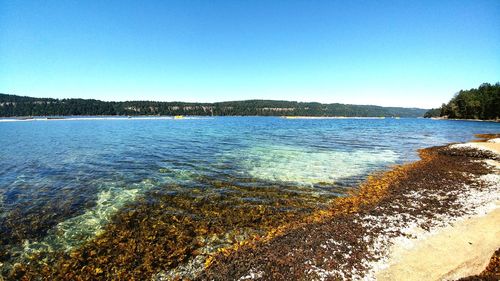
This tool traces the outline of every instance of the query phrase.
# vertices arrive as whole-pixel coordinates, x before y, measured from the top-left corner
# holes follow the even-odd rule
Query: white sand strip
[[[460,149],[461,148],[469,148],[487,151],[493,152],[499,154],[500,154],[500,138],[497,138],[489,140],[486,142],[472,142],[460,144],[456,144],[449,146],[452,148]]]
[[[423,240],[417,241],[410,250],[396,245],[391,250],[391,256],[388,268],[377,273],[377,280],[454,280],[464,277],[478,274],[484,270],[495,250],[500,249],[500,202],[497,202],[497,208],[484,216],[476,217],[460,221],[453,225],[445,228]]]
[[[453,280],[481,273],[487,266],[491,257],[496,250],[500,248],[500,201],[496,201],[493,208],[484,208],[485,213],[466,218],[460,219],[452,225],[439,229],[423,239],[414,240],[409,248],[399,242],[390,248],[390,256],[387,263],[388,267],[376,273],[376,280]],[[500,155],[500,144],[499,139],[494,139],[487,142],[475,142],[451,145],[452,148],[470,148],[489,151]],[[487,160],[488,164],[496,168],[498,174],[499,161]],[[492,184],[499,185],[494,175],[489,175],[493,180]],[[480,209],[485,206],[476,206],[474,207]],[[463,198],[468,201],[473,198]]]

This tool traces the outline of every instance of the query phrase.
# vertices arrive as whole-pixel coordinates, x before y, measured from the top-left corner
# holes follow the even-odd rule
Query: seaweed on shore
[[[493,276],[500,280],[500,247],[492,256],[488,265],[484,271],[479,275],[483,276]]]
[[[219,254],[198,279],[203,280],[224,280],[250,277],[262,280],[300,280],[320,278],[330,280],[358,279],[369,274],[371,263],[381,260],[387,247],[387,240],[393,237],[412,235],[401,230],[416,222],[420,228],[428,229],[448,221],[439,221],[439,217],[458,217],[468,212],[467,207],[461,205],[460,194],[471,188],[480,190],[488,186],[475,179],[490,172],[487,166],[474,160],[466,153],[444,153],[446,146],[420,150],[422,160],[395,169],[389,172],[370,179],[352,196],[335,200],[329,213],[316,222],[295,225],[266,241],[254,241],[229,254]]]
[[[450,147],[449,147],[442,149],[439,153],[444,155],[457,156],[463,156],[481,159],[487,159],[500,160],[500,156],[492,151],[475,149],[471,147],[470,148],[464,147],[456,148]]]

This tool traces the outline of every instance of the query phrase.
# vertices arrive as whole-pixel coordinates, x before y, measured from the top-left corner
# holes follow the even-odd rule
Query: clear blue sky
[[[183,0],[177,1],[81,1],[62,0],[26,1],[0,0],[0,92],[41,97],[77,97],[107,100],[218,101],[260,98],[289,100],[428,107],[439,106],[460,89],[476,87],[483,82],[496,82],[500,80],[500,0],[426,1],[314,1],[250,1]]]

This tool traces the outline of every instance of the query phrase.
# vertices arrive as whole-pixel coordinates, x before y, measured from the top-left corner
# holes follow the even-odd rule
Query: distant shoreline
[[[29,117],[25,116],[13,117],[0,117],[0,122],[18,122],[41,121],[66,121],[89,120],[161,120],[184,119],[211,119],[217,117],[265,117],[285,119],[405,119],[422,118],[420,117],[405,117],[401,118],[397,117],[371,117],[355,116],[351,117],[345,116],[274,116],[252,115],[211,116],[201,115],[189,115],[185,116],[181,115],[173,116],[159,116],[149,115],[127,116],[105,115],[100,115],[98,116],[43,116]]]
[[[443,120],[460,121],[467,121],[484,122],[494,122],[499,123],[500,121],[500,119],[488,119],[484,120],[480,119],[464,119],[450,118],[436,117],[432,117],[428,119],[437,120]]]
[[[193,102],[132,101],[106,101],[87,99],[67,99],[37,98],[13,95],[0,94],[0,116],[88,116],[92,115],[141,116],[145,115],[162,116],[176,115],[193,116],[315,116],[319,117],[326,116],[366,116],[377,117],[381,116],[392,117],[422,117],[428,109],[369,105],[364,105],[333,103],[305,102],[278,100],[266,100],[258,99],[207,103]]]
[[[371,117],[354,116],[350,117],[344,116],[279,116],[280,118],[289,119],[383,119],[387,118],[392,119],[400,119],[400,117],[387,117],[383,116],[379,117]],[[415,117],[413,118],[417,118],[419,117]]]
[[[47,121],[78,121],[101,120],[163,120],[186,119],[211,119],[213,116],[185,116],[181,117],[175,116],[136,116],[132,117],[122,116],[123,117],[115,116],[100,116],[78,117],[70,116],[72,117],[52,118],[43,117],[23,118],[14,117],[4,118],[0,117],[0,122],[24,122]]]
[[[19,122],[42,121],[63,121],[106,120],[161,120],[184,119],[211,119],[217,117],[265,117],[287,119],[309,120],[348,119],[367,119],[371,120],[384,119],[424,119],[423,117],[402,117],[382,116],[378,117],[370,116],[285,116],[263,115],[182,115],[134,115],[130,116],[122,115],[94,115],[90,116],[84,115],[68,115],[64,116],[30,116],[0,117],[0,122]],[[425,119],[437,120],[463,121],[482,122],[489,122],[500,123],[500,120],[463,119],[452,119],[436,117],[426,118]]]

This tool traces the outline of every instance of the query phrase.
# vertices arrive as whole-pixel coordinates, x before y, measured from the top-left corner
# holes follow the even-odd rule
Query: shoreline
[[[0,117],[0,122],[22,122],[45,121],[64,121],[87,120],[160,120],[183,119],[212,119],[215,117],[267,117],[285,119],[400,119],[423,118],[421,117],[388,117],[384,116],[380,117],[366,116],[368,117],[358,116],[296,116],[262,115],[213,115],[215,116],[207,115],[175,115],[177,116],[165,115],[158,116],[152,115],[147,115],[127,116],[123,115],[119,116],[109,115],[103,115],[101,116],[55,116],[19,117]]]
[[[408,117],[386,116],[305,116],[291,116],[269,115],[190,115],[180,115],[176,116],[166,115],[133,115],[129,116],[123,115],[100,115],[98,116],[42,116],[32,117],[28,116],[10,117],[0,117],[0,123],[19,122],[50,121],[68,121],[103,120],[161,120],[184,119],[212,119],[215,117],[270,117],[291,120],[297,119],[298,120],[340,120],[345,119],[374,120],[395,119],[393,120],[404,119],[422,119],[425,117]],[[500,120],[463,119],[453,119],[432,117],[425,119],[436,120],[463,121],[480,122],[487,122],[500,123]]]
[[[288,229],[281,229],[278,234],[261,241],[254,241],[232,252],[216,255],[198,280],[223,280],[228,278],[276,280],[299,279],[326,280],[374,280],[393,264],[397,264],[394,259],[395,250],[402,245],[425,243],[438,233],[443,233],[445,241],[454,241],[444,229],[455,229],[463,223],[470,225],[471,218],[489,218],[487,214],[499,214],[497,203],[500,199],[500,171],[496,163],[500,158],[499,150],[491,150],[491,144],[473,142],[465,144],[455,144],[439,147],[426,148],[420,151],[421,160],[398,167],[381,175],[372,177],[352,196],[338,199],[328,214],[324,214],[315,221],[296,224]],[[479,273],[469,269],[454,270],[456,266],[450,262],[444,267],[431,269],[440,277],[453,272],[457,273],[451,278],[460,278]],[[480,253],[484,261],[474,268],[483,267],[498,246],[494,240],[489,253]],[[405,271],[402,277],[382,280],[400,280],[418,272]],[[443,247],[442,251],[449,253],[455,249]],[[400,263],[400,268],[409,269],[409,264]],[[426,250],[424,256],[432,256],[434,252]],[[473,227],[470,234],[480,231]],[[500,227],[490,223],[494,229]],[[495,141],[497,149],[499,144]]]
[[[17,118],[3,119],[0,118],[0,122],[27,122],[50,121],[79,121],[100,120],[169,120],[194,119],[198,120],[213,119],[213,116],[181,116],[183,117],[177,116],[143,116],[133,117],[121,116],[123,117],[111,116],[107,117],[103,116],[98,116],[94,117],[74,117],[64,118],[66,117],[58,118],[50,118],[42,117],[38,118],[18,119]]]
[[[479,119],[465,119],[449,118],[435,117],[431,117],[428,119],[435,120],[442,120],[459,121],[466,121],[483,122],[490,122],[499,123],[500,121],[500,120],[496,119],[489,119],[485,120]]]
[[[285,119],[386,119],[384,118],[391,119],[400,119],[400,117],[391,117],[383,116],[379,117],[367,116],[365,117],[359,116],[313,116],[275,116],[277,117]],[[420,118],[418,117],[413,117],[416,118]],[[405,117],[403,118],[407,118],[409,117]]]

